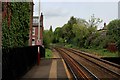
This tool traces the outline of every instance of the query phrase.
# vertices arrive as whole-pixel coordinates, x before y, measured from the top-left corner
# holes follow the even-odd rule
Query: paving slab
[[[68,80],[68,75],[67,76],[68,71],[68,69],[66,74],[66,70],[65,65],[63,62],[62,58],[56,58],[44,59],[46,58],[40,60],[40,64],[39,65],[35,65],[32,69],[29,69],[31,70],[27,72],[22,78],[23,79],[32,79],[30,80],[34,79],[32,80],[36,79],[34,80],[39,79],[37,80],[42,79],[57,80],[57,79],[64,80],[66,80],[67,79]]]
[[[52,49],[53,54],[52,58],[61,58],[60,54],[54,49]]]
[[[67,68],[65,63],[60,54],[54,49],[52,50],[53,54],[52,58],[44,58],[40,59],[40,64],[38,65],[36,65],[22,77],[22,80],[24,79],[28,79],[33,80],[31,79],[35,80],[33,79],[38,80],[42,79],[57,80],[67,80],[65,79],[69,80],[67,79],[70,78],[70,74],[68,68]]]
[[[51,67],[52,59],[42,59],[41,58],[40,63],[39,65],[35,65],[32,69],[23,76],[23,78],[48,78],[49,76],[49,72]]]

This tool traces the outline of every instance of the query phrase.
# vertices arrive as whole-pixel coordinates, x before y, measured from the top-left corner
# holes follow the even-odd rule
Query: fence
[[[38,46],[30,46],[26,47],[7,49],[2,49],[2,71],[3,69],[2,74],[2,80],[15,80],[19,78],[24,75],[27,71],[31,69],[33,65],[34,66],[37,62],[38,50]],[[44,56],[45,49],[44,48],[40,46],[40,52],[42,53],[41,57],[45,57]]]

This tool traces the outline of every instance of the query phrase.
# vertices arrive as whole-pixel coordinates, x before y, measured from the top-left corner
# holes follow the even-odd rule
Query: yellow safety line
[[[56,60],[52,60],[52,63],[49,75],[49,78],[54,79],[52,78],[57,79],[57,61]]]
[[[69,72],[67,67],[63,59],[62,60],[63,64],[68,78],[70,80],[72,79],[70,72]]]

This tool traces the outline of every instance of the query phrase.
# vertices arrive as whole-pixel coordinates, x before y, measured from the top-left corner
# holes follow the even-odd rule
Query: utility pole
[[[118,19],[120,19],[120,0],[118,3]]]
[[[38,22],[38,38],[37,45],[41,45],[40,34],[40,0],[39,0],[39,4],[38,17],[39,17]]]
[[[38,12],[39,10],[38,14],[39,12],[38,17],[39,17],[38,22],[38,38],[37,42],[38,48],[38,66],[40,62],[40,47],[41,43],[40,38],[40,0],[39,1],[39,8]]]

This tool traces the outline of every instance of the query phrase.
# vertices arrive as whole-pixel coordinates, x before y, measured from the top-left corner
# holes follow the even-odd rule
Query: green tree
[[[71,43],[73,38],[75,37],[75,36],[72,30],[73,29],[73,25],[77,23],[77,21],[75,17],[74,19],[73,15],[68,22],[69,23],[65,24],[62,28],[63,32],[64,37],[63,35],[64,40],[68,43]]]
[[[89,32],[88,37],[85,42],[85,46],[86,48],[91,47],[96,45],[100,45],[96,42],[100,42],[97,40],[98,35],[99,35],[97,30],[97,26],[103,21],[99,18],[97,18],[93,15],[95,14],[93,14],[88,22],[88,30]],[[100,38],[99,37],[99,39],[100,39]]]
[[[107,35],[109,39],[109,43],[110,42],[116,43],[118,47],[119,55],[120,57],[120,19],[117,19],[113,20],[108,24],[107,29],[108,27]]]
[[[50,43],[51,43],[50,37],[48,32],[50,31],[48,30],[44,30],[43,33],[43,43],[46,49],[47,48],[48,48]]]
[[[120,39],[120,20],[116,19],[117,20],[114,20],[109,23],[107,27],[108,29],[107,34],[110,40],[110,41],[115,43],[116,42]]]
[[[53,43],[54,38],[54,34],[52,28],[52,27],[51,25],[49,30],[44,30],[43,33],[43,42],[44,46],[48,48],[49,46],[49,44]]]
[[[77,19],[77,23],[75,24],[74,24],[73,28],[73,32],[75,35],[74,39],[73,40],[73,44],[80,47],[84,47],[84,44],[87,37],[88,37],[89,31],[88,31],[86,23],[87,23],[85,20],[81,19]]]
[[[95,18],[94,13],[89,20],[88,22],[90,27],[96,27],[104,20],[102,20],[99,18]]]
[[[54,41],[52,42],[57,43],[59,43],[60,42],[61,44],[60,40],[61,42],[60,38],[63,39],[62,36],[63,38],[62,29],[63,28],[57,27],[54,32]]]

